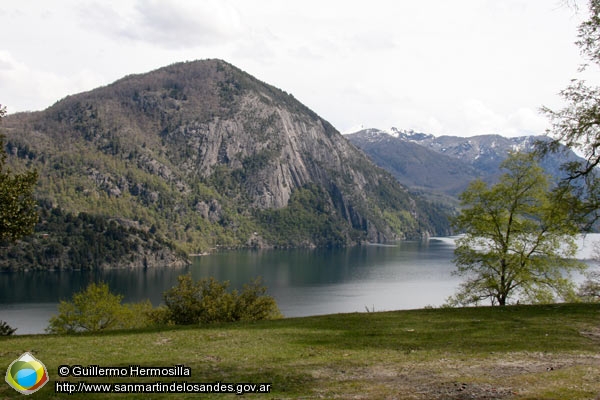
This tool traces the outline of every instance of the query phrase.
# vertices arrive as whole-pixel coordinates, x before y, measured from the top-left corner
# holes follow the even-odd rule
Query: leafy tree
[[[560,92],[561,97],[566,101],[566,106],[558,111],[543,106],[542,111],[550,118],[552,126],[548,133],[554,141],[538,143],[541,153],[559,150],[561,142],[569,147],[580,150],[585,155],[585,161],[568,163],[564,165],[564,169],[569,172],[569,179],[562,183],[564,187],[583,180],[583,184],[573,186],[580,191],[579,197],[585,200],[578,205],[581,216],[588,218],[588,228],[600,218],[600,181],[595,170],[600,161],[600,87],[590,85],[583,79],[573,79],[568,87]],[[600,0],[588,0],[589,18],[579,26],[577,44],[582,55],[589,62],[580,66],[580,72],[586,70],[590,63],[600,66]]]
[[[153,320],[158,323],[167,323],[179,325],[202,324],[217,322],[227,322],[244,320],[249,321],[277,318],[281,316],[275,301],[271,296],[266,295],[266,288],[261,285],[261,281],[257,280],[249,285],[245,285],[241,293],[236,290],[228,292],[229,282],[220,282],[212,278],[194,281],[190,273],[178,276],[178,284],[164,293],[165,306],[154,310]]]
[[[578,226],[571,217],[569,203],[574,201],[570,192],[563,190],[550,191],[548,178],[534,160],[532,155],[513,153],[502,163],[501,169],[507,171],[501,177],[498,183],[490,187],[481,180],[474,181],[461,196],[462,210],[455,219],[455,226],[464,232],[464,236],[459,239],[455,251],[456,274],[468,278],[461,285],[456,295],[448,301],[453,305],[476,304],[488,298],[493,305],[506,305],[512,297],[531,302],[551,302],[556,295],[569,300],[574,294],[574,287],[568,276],[568,271],[575,269],[583,270],[585,265],[572,259],[576,250],[574,237],[578,232]]]
[[[31,234],[38,219],[36,211],[36,203],[33,197],[33,190],[34,186],[37,181],[37,171],[33,170],[20,174],[14,174],[5,166],[6,160],[6,155],[4,151],[4,136],[0,134],[0,241],[14,241],[25,235]],[[0,104],[0,121],[6,114],[6,109]]]
[[[51,318],[47,329],[47,333],[71,333],[102,330],[135,328],[149,325],[149,320],[147,316],[152,307],[149,301],[135,304],[121,304],[123,296],[111,293],[109,287],[106,283],[90,283],[85,290],[74,294],[71,301],[61,301],[59,305],[59,313]]]
[[[600,87],[590,86],[582,79],[573,79],[568,87],[559,93],[567,102],[566,108],[556,111],[543,106],[542,110],[551,118],[552,128],[549,132],[555,139],[550,145],[552,150],[556,149],[561,141],[571,148],[577,148],[583,151],[587,161],[582,164],[574,164],[570,166],[574,176],[588,175],[600,162],[600,153],[597,149],[600,145]],[[590,62],[600,66],[600,0],[588,0],[589,15],[588,19],[579,26],[578,39],[575,43],[580,49],[581,54]],[[580,68],[580,73],[588,68],[589,64],[585,63]]]

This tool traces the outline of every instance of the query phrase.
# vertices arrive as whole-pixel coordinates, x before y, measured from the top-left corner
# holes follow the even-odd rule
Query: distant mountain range
[[[107,251],[112,253],[110,265],[159,265],[177,257],[151,249],[182,249],[189,253],[201,253],[215,248],[340,246],[364,241],[379,242],[448,233],[448,222],[442,209],[409,192],[388,173],[377,167],[326,121],[285,92],[258,80],[230,64],[219,59],[174,64],[145,74],[127,76],[110,85],[67,97],[44,111],[10,115],[2,122],[10,164],[14,169],[37,168],[40,176],[36,194],[45,209],[34,240],[0,256],[21,261],[8,263],[6,268],[39,268],[39,259],[57,261],[47,268],[72,266],[70,254],[77,254],[82,268],[105,265]],[[88,238],[77,242],[56,233],[62,231],[61,226]],[[120,237],[127,237],[127,244],[112,252]],[[94,251],[84,251],[92,245]]]
[[[533,151],[536,142],[550,140],[545,136],[528,136],[509,138],[498,135],[483,135],[471,137],[443,136],[438,137],[434,135],[392,128],[390,130],[366,129],[344,136],[352,143],[364,151],[376,164],[392,173],[399,182],[411,188],[428,192],[444,194],[454,198],[464,190],[473,179],[480,178],[491,183],[500,174],[499,167],[510,151]],[[560,152],[548,155],[541,163],[546,172],[557,178],[565,175],[559,168],[564,162],[583,160],[565,146]]]

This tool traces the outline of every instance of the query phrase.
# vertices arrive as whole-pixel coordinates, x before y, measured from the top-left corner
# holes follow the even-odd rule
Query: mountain
[[[438,192],[453,195],[461,192],[470,181],[480,176],[480,172],[474,167],[460,159],[441,153],[441,154],[415,141],[408,140],[403,137],[394,136],[383,131],[375,129],[367,129],[345,136],[349,141],[364,151],[376,164],[392,173],[400,183],[414,189]]]
[[[497,135],[483,135],[471,137],[438,136],[393,128],[388,131],[373,129],[365,129],[345,136],[349,141],[361,149],[378,165],[391,172],[398,181],[411,188],[448,195],[455,198],[465,189],[472,180],[480,178],[491,183],[500,175],[499,167],[510,151],[533,152],[536,142],[550,140],[545,136],[528,136],[508,138]],[[564,162],[583,160],[565,147],[560,152],[546,156],[540,164],[550,175],[558,178],[565,175],[559,168]]]
[[[37,168],[40,173],[37,195],[40,200],[66,213],[95,215],[143,231],[188,252],[200,253],[221,247],[289,247],[340,246],[364,241],[379,242],[448,233],[448,225],[443,210],[411,194],[388,173],[377,167],[328,123],[289,94],[260,81],[224,61],[206,60],[174,64],[148,73],[128,76],[109,85],[65,98],[44,111],[9,115],[3,124],[10,161],[14,168]]]

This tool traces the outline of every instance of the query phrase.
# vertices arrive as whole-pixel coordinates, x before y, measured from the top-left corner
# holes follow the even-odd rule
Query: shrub
[[[18,329],[16,328],[12,328],[7,322],[0,320],[0,336],[9,336],[13,334]]]
[[[260,278],[258,278],[250,284],[244,284],[242,292],[238,295],[235,290],[235,306],[233,315],[235,320],[250,321],[281,318],[282,316],[274,298],[270,296],[266,295],[267,288],[263,286]]]
[[[119,314],[117,328],[122,329],[133,329],[146,327],[154,324],[150,317],[153,311],[152,303],[148,300],[136,303],[126,303],[122,305]]]
[[[281,314],[274,299],[266,294],[266,289],[261,283],[260,278],[244,286],[241,294],[236,290],[228,291],[229,282],[220,282],[212,278],[194,281],[190,274],[178,276],[178,284],[164,293],[165,305],[154,309],[149,300],[138,303],[121,304],[123,296],[111,293],[106,283],[91,284],[83,291],[74,294],[71,301],[61,301],[59,305],[59,313],[51,318],[46,332],[65,334],[90,331],[89,332],[113,329],[130,329],[146,327],[152,325],[177,325],[204,324],[216,322],[247,321],[280,318]]]
[[[61,301],[59,305],[59,314],[51,317],[47,333],[70,333],[90,331],[98,331],[112,329],[122,329],[142,327],[150,324],[147,314],[151,311],[152,307],[149,301],[135,304],[121,304],[123,296],[111,293],[106,283],[91,283],[85,290],[74,294],[71,301]]]
[[[154,310],[152,320],[159,323],[169,323],[178,325],[203,324],[216,322],[249,321],[278,318],[282,317],[275,301],[271,296],[266,295],[266,290],[259,279],[245,286],[240,294],[236,289],[228,293],[229,282],[220,282],[212,278],[194,281],[190,274],[178,276],[178,285],[170,289],[164,293],[165,306]]]

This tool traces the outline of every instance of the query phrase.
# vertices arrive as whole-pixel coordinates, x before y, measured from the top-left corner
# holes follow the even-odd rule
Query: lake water
[[[365,312],[366,308],[377,311],[418,308],[442,305],[448,296],[453,294],[461,279],[451,274],[455,267],[452,262],[454,243],[453,238],[434,238],[421,242],[403,242],[393,246],[363,246],[343,249],[248,251],[229,252],[195,258],[191,266],[183,268],[117,269],[98,271],[64,271],[0,273],[0,318],[19,330],[16,334],[43,333],[50,316],[56,312],[59,299],[70,299],[73,293],[83,290],[91,282],[107,281],[112,291],[124,295],[124,302],[134,302],[149,299],[155,306],[162,302],[162,293],[177,283],[177,276],[190,272],[195,279],[212,276],[220,280],[230,280],[232,288],[237,288],[259,276],[268,288],[268,293],[275,298],[283,314],[288,317],[350,312]],[[577,258],[589,258],[591,243],[595,240],[588,235]]]

